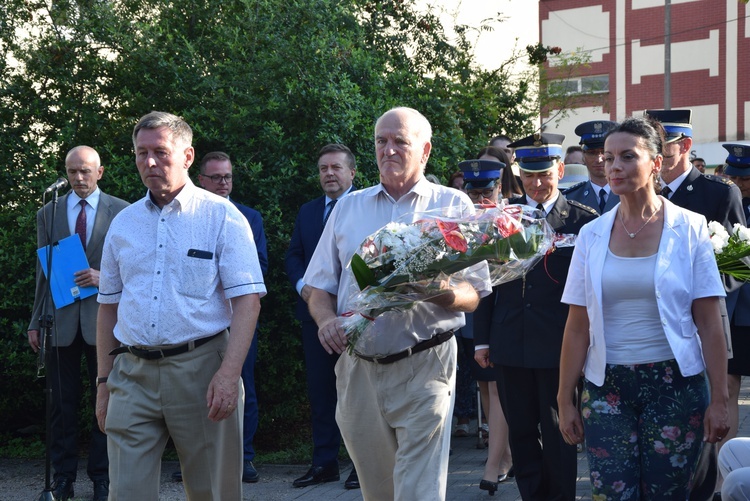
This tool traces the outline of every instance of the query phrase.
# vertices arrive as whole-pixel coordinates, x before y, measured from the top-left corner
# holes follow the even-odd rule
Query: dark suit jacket
[[[560,301],[565,284],[574,247],[564,247],[556,249],[541,260],[522,278],[495,287],[493,291],[494,300],[492,308],[478,308],[474,315],[474,345],[488,344],[490,348],[490,360],[497,365],[530,368],[558,368],[563,334],[569,307]],[[568,200],[561,194],[546,219],[555,231],[562,234],[577,234],[582,226],[599,216],[595,210],[575,201]],[[510,199],[510,204],[525,204],[525,198]]]
[[[96,323],[98,311],[97,297],[94,295],[54,311],[56,334],[52,336],[52,346],[68,346],[73,342],[80,326],[84,340],[90,345],[94,345],[96,340]],[[86,254],[90,268],[99,270],[105,236],[114,217],[130,203],[101,192],[91,236],[86,247]],[[37,259],[35,300],[29,330],[39,330],[39,319],[42,314],[42,300],[47,287],[47,281]],[[54,225],[54,234],[51,240],[55,242],[70,236],[67,214],[68,193],[58,200]],[[39,249],[50,243],[48,237],[44,232],[43,218],[45,213],[49,225],[51,221],[52,204],[48,203],[37,212],[37,244]],[[47,313],[52,314],[54,305],[50,297],[47,302]]]
[[[599,188],[595,186],[589,181],[586,181],[576,184],[565,190],[561,190],[567,200],[574,200],[592,208],[599,213],[599,198],[598,194]],[[604,212],[607,212],[619,203],[619,196],[610,192],[604,207]]]
[[[737,294],[737,298],[732,320],[734,325],[746,327],[750,325],[750,283],[744,283],[740,288]],[[750,219],[749,215],[750,198],[742,198],[742,204],[746,219]]]
[[[230,198],[230,200],[246,218],[250,224],[257,250],[260,267],[263,275],[266,275],[268,267],[267,242],[263,226],[262,215],[256,210],[238,203]]]
[[[730,233],[735,223],[746,225],[741,192],[738,187],[726,178],[710,175],[704,175],[693,166],[687,177],[670,197],[670,201],[681,207],[703,215],[709,221],[721,222]],[[726,308],[730,319],[734,311],[741,283],[729,277],[724,277],[725,288],[727,291]]]
[[[285,261],[286,272],[292,286],[296,291],[296,284],[304,275],[322,233],[325,204],[325,195],[302,205],[298,213]],[[302,321],[313,321],[306,304],[298,294],[296,309],[296,318]]]

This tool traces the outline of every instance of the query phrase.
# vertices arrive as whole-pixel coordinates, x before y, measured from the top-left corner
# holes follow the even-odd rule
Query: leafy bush
[[[137,118],[154,109],[178,113],[194,128],[197,155],[219,149],[229,152],[237,166],[233,197],[261,211],[269,241],[270,270],[266,280],[269,293],[263,300],[257,381],[261,412],[258,448],[292,447],[300,429],[304,437],[309,416],[298,326],[293,318],[294,293],[284,273],[283,260],[298,207],[320,191],[315,170],[316,151],[327,142],[344,142],[354,151],[358,164],[357,185],[366,186],[378,181],[372,136],[375,119],[393,105],[407,105],[423,111],[434,127],[434,148],[428,170],[446,180],[461,159],[469,158],[497,132],[519,136],[530,131],[534,104],[530,83],[510,80],[507,70],[486,71],[476,66],[464,26],[453,39],[445,33],[435,12],[419,13],[411,0],[189,0],[43,1],[7,0],[0,5],[0,148],[6,163],[0,173],[0,289],[0,428],[21,424],[32,409],[39,412],[43,400],[25,335],[33,297],[35,215],[43,188],[64,169],[64,153],[73,146],[86,143],[99,150],[106,170],[100,187],[106,192],[134,202],[146,193],[133,164],[131,132]]]

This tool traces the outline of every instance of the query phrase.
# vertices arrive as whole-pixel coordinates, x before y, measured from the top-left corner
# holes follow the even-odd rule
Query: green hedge
[[[284,273],[283,259],[299,206],[320,192],[315,167],[317,149],[329,142],[345,142],[356,154],[359,170],[356,183],[364,187],[377,181],[372,135],[375,118],[394,105],[409,105],[422,111],[434,126],[434,148],[428,170],[446,181],[460,159],[469,158],[495,133],[520,134],[530,132],[534,105],[528,81],[515,84],[504,70],[489,72],[476,67],[465,27],[449,39],[434,13],[417,13],[411,0],[189,0],[55,1],[6,0],[0,7],[0,70],[0,147],[4,162],[0,175],[0,358],[0,429],[16,429],[43,416],[43,381],[36,379],[36,361],[27,345],[25,332],[34,295],[35,212],[40,206],[42,189],[64,170],[63,154],[74,145],[87,144],[99,150],[106,171],[100,187],[106,192],[134,202],[146,193],[134,165],[130,134],[137,118],[154,109],[180,114],[194,129],[197,154],[221,149],[232,155],[237,173],[233,198],[261,210],[269,243],[268,295],[263,299],[257,381],[261,412],[258,448],[284,448],[307,428],[308,410],[299,329],[293,315],[294,293]]]

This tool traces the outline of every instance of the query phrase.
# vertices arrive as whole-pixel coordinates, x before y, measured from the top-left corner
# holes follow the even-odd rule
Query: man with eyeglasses
[[[266,275],[268,266],[267,247],[267,242],[263,227],[262,216],[258,211],[236,202],[229,197],[233,187],[233,168],[229,155],[223,152],[215,151],[203,156],[200,166],[199,183],[206,190],[231,201],[245,217],[250,225],[256,245],[262,274]],[[258,405],[254,381],[254,368],[257,356],[258,331],[257,327],[252,343],[242,368],[242,378],[245,391],[245,402],[243,424],[243,447],[244,451],[243,474],[242,481],[252,483],[259,481],[259,475],[253,464],[255,453],[253,441],[258,424]],[[173,479],[178,481],[182,480],[181,471],[173,473]]]
[[[589,180],[575,184],[562,191],[568,200],[575,200],[596,210],[599,214],[603,214],[619,203],[619,197],[611,192],[604,170],[604,138],[609,130],[617,124],[615,122],[604,120],[596,120],[582,123],[576,127],[575,132],[580,138],[580,142],[583,152],[583,160],[589,174]]]

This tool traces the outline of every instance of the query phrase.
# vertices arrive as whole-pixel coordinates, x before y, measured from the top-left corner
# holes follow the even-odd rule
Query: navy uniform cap
[[[726,160],[726,165],[723,172],[728,176],[741,177],[750,176],[750,145],[729,143],[721,145],[728,151],[728,156]]]
[[[531,172],[539,172],[547,170],[555,166],[557,162],[562,158],[563,154],[562,144],[565,138],[563,134],[543,133],[536,133],[508,145],[511,148],[515,148],[515,154],[520,169]]]
[[[478,160],[466,160],[459,163],[459,168],[464,175],[464,189],[487,189],[494,188],[501,175],[501,170],[506,167],[505,163],[499,161],[485,160]]]
[[[688,109],[682,110],[646,110],[645,115],[660,121],[665,130],[666,134],[666,142],[672,142],[687,137],[692,137],[692,127],[691,122],[692,110]]]
[[[597,120],[582,123],[575,128],[575,133],[581,138],[579,143],[583,148],[584,150],[595,149],[599,149],[604,147],[604,138],[608,131],[617,126],[616,122],[605,120]]]

